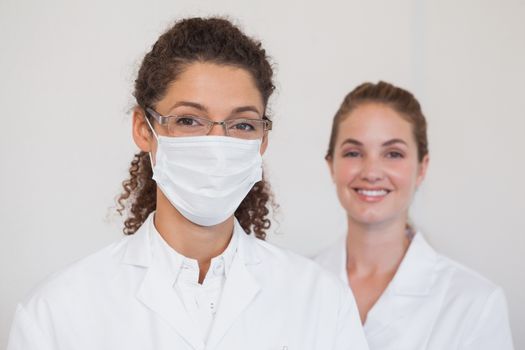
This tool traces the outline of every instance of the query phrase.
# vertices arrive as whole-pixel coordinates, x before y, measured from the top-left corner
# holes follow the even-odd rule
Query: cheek
[[[333,171],[334,181],[338,186],[345,186],[354,180],[359,172],[359,168],[358,164],[354,161],[346,160],[340,160],[342,161],[335,162],[333,167]]]
[[[389,168],[389,177],[399,190],[403,190],[409,192],[413,192],[417,185],[417,166],[408,162],[401,162]]]

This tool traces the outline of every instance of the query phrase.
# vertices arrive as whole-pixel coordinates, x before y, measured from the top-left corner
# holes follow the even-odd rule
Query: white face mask
[[[255,184],[262,179],[262,158],[260,154],[261,140],[246,140],[223,136],[168,137],[158,135],[153,131],[158,143],[153,172],[153,178],[163,193],[177,210],[186,218],[196,224],[204,226],[211,226],[221,223],[231,216]]]

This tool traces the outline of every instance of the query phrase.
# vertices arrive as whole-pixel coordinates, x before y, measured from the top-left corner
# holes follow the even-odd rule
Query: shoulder
[[[339,344],[336,348],[348,348],[363,349],[367,347],[355,300],[351,291],[336,275],[327,271],[314,261],[290,251],[259,240],[254,240],[255,249],[261,263],[253,266],[254,275],[261,284],[263,290],[261,294],[266,294],[272,305],[281,305],[277,309],[285,309],[288,314],[300,315],[299,319],[302,323],[306,318],[317,327],[322,324],[321,329],[330,333],[329,338],[333,338]]]
[[[410,284],[409,279],[416,277],[419,284],[425,284],[426,289],[442,290],[453,295],[466,297],[484,294],[491,293],[498,288],[496,285],[476,271],[438,252],[430,245],[422,234],[418,232],[414,237],[404,258],[399,268],[398,273],[404,273],[403,280],[404,284]]]
[[[501,288],[496,284],[478,272],[444,255],[438,254],[438,270],[449,278],[448,283],[449,287],[448,290],[451,297],[458,298],[465,298],[473,300],[477,299],[481,300],[485,300],[495,293],[497,292],[501,292]]]
[[[506,297],[502,288],[476,271],[448,257],[438,254],[437,266],[439,271],[439,276],[443,281],[437,283],[437,290],[441,286],[446,288],[441,305],[446,306],[445,310],[450,314],[459,316],[463,326],[462,330],[457,326],[456,331],[461,332],[464,344],[471,344],[472,348],[503,348],[508,349],[512,348]]]
[[[110,281],[114,275],[124,252],[126,243],[129,237],[125,237],[73,263],[50,275],[33,288],[21,303],[22,306],[27,307],[43,302],[47,304],[58,303],[71,298],[76,295],[86,295],[102,286],[105,280]]]
[[[284,248],[278,247],[268,242],[249,236],[255,255],[260,262],[258,267],[254,264],[254,270],[260,269],[270,284],[279,280],[285,285],[289,285],[290,289],[301,289],[308,288],[319,291],[330,290],[330,293],[346,293],[346,289],[342,282],[338,280],[336,276],[326,271],[317,263],[310,259]]]
[[[475,313],[482,309],[495,297],[500,298],[504,298],[503,293],[501,288],[478,272],[442,254],[435,251],[426,241],[419,232],[415,237],[411,245],[414,245],[411,253],[411,259],[407,259],[413,266],[405,268],[418,272],[414,276],[419,276],[418,280],[427,281],[421,284],[427,284],[429,291],[435,296],[441,296],[443,305],[447,305],[454,310],[466,313],[471,312]]]
[[[330,272],[338,275],[342,272],[341,269],[344,265],[345,256],[346,254],[345,250],[346,244],[346,236],[342,235],[344,236],[339,237],[331,244],[327,247],[321,250],[318,254],[313,257],[313,260],[325,269]]]
[[[271,243],[250,236],[248,238],[251,242],[255,253],[258,258],[265,263],[274,266],[279,266],[288,270],[294,271],[303,270],[317,273],[321,273],[319,266],[309,259],[285,248],[279,247]]]

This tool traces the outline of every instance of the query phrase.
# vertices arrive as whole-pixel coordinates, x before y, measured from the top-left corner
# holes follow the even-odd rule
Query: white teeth
[[[385,196],[388,192],[385,190],[370,190],[358,189],[357,191],[358,193],[366,196],[373,197]]]

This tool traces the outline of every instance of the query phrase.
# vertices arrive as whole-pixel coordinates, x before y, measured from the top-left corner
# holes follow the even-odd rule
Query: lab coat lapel
[[[204,349],[204,343],[201,336],[197,331],[197,326],[188,314],[183,304],[173,288],[173,279],[162,270],[155,266],[151,266],[148,270],[137,295],[137,298],[161,318],[173,327],[178,334],[184,339],[195,349]]]
[[[146,269],[145,275],[136,296],[142,303],[156,314],[167,323],[194,349],[200,350],[204,349],[204,343],[201,336],[197,331],[197,327],[186,311],[185,307],[173,288],[174,279],[152,253],[152,246],[150,234],[150,216],[138,231],[130,238],[123,261],[125,263],[142,266]]]
[[[428,302],[427,298],[436,279],[436,273],[437,254],[424,239],[419,232],[414,237],[406,254],[392,281],[377,302],[369,312],[364,327],[367,337],[372,337],[382,332],[390,326],[393,326],[395,322],[412,314],[424,304]]]
[[[260,262],[257,258],[254,251],[255,237],[247,236],[243,231],[239,235],[239,243],[238,250],[234,258],[226,279],[219,306],[209,338],[206,349],[213,349],[217,346],[236,320],[252,301],[260,290],[260,286],[256,280],[251,274],[248,269],[249,266]]]

